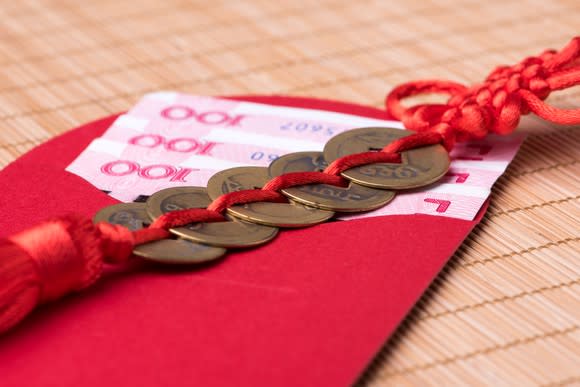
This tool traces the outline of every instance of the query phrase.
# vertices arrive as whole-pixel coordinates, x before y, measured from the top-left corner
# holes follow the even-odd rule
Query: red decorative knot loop
[[[82,289],[98,279],[105,263],[119,264],[131,257],[133,248],[137,245],[167,238],[171,235],[167,229],[195,222],[214,222],[226,220],[222,214],[231,206],[261,201],[282,202],[288,201],[279,191],[293,186],[307,184],[327,184],[344,186],[348,183],[339,175],[344,171],[357,166],[379,162],[400,163],[400,152],[423,146],[441,143],[450,151],[456,141],[483,137],[489,132],[503,134],[512,132],[517,125],[520,115],[532,112],[547,120],[562,124],[580,124],[580,109],[570,110],[559,109],[546,105],[543,101],[551,92],[580,84],[580,67],[577,62],[580,55],[580,38],[576,37],[560,52],[549,50],[537,57],[528,58],[514,66],[497,67],[483,83],[469,88],[458,83],[441,81],[420,81],[407,83],[395,88],[386,99],[387,109],[392,116],[402,121],[406,127],[419,133],[399,139],[386,146],[379,152],[366,152],[337,159],[322,172],[308,172],[290,173],[274,178],[262,188],[229,193],[218,197],[205,209],[190,209],[170,212],[158,218],[150,227],[133,232],[124,227],[105,223],[94,225],[87,219],[71,216],[49,221],[5,240],[0,240],[0,333],[15,325],[40,302],[56,299],[69,292]],[[402,106],[401,99],[427,93],[446,93],[450,98],[446,104],[423,104],[408,108]]]
[[[452,82],[434,80],[409,82],[396,87],[386,98],[386,108],[392,116],[402,121],[406,128],[420,132],[435,132],[441,134],[447,149],[451,149],[456,141],[464,141],[470,139],[481,139],[489,133],[506,134],[511,133],[517,126],[521,115],[532,112],[546,120],[560,124],[580,124],[580,109],[565,110],[552,107],[543,102],[552,91],[560,90],[580,84],[580,67],[578,63],[580,56],[580,37],[576,37],[561,51],[548,50],[536,57],[530,57],[513,66],[501,66],[493,70],[483,83],[470,87]],[[406,109],[400,102],[405,98],[430,93],[442,93],[450,96],[446,104],[421,104]]]

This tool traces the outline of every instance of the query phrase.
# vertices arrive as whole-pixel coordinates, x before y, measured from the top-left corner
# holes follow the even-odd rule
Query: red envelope
[[[295,386],[348,385],[353,383],[482,215],[475,221],[420,215],[387,216],[329,223],[309,228],[281,232],[274,241],[262,247],[231,253],[219,262],[193,270],[172,270],[149,264],[138,264],[131,268],[111,270],[91,289],[40,308],[20,325],[0,338],[0,381],[1,386],[110,386]],[[95,138],[105,131],[116,117],[110,117],[80,127],[40,146],[0,172],[0,185],[2,189],[0,237],[14,233],[48,218],[72,212],[92,216],[98,209],[117,202],[64,168]],[[281,97],[244,97],[237,99],[278,105],[322,109],[382,119],[388,118],[384,111],[364,106],[312,99]]]

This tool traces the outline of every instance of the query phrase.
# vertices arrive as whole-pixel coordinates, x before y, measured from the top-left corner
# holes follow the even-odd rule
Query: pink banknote
[[[242,141],[246,143],[278,143],[283,138],[287,143],[287,147],[297,150],[313,150],[312,146],[318,146],[327,142],[329,138],[343,131],[357,127],[374,126],[386,126],[403,129],[401,122],[380,120],[345,114],[318,110],[284,107],[206,97],[201,97],[169,92],[149,93],[129,111],[128,115],[133,121],[150,124],[146,131],[154,130],[167,135],[174,133],[182,135],[195,134],[208,129],[213,129],[210,139],[221,141]],[[239,136],[242,131],[246,136]]]
[[[156,134],[139,134],[130,136],[121,140],[117,139],[113,140],[106,137],[97,139],[89,146],[93,151],[111,152],[123,158],[136,159],[152,161],[165,161],[173,163],[199,163],[195,165],[200,168],[221,169],[225,166],[229,167],[250,165],[255,166],[268,166],[271,161],[290,151],[281,145],[277,149],[261,145],[231,143],[206,140],[203,136],[197,137],[172,137]]]
[[[148,160],[144,159],[119,157],[111,152],[98,152],[91,144],[71,165],[67,167],[67,171],[74,173],[90,182],[99,189],[105,191],[121,201],[133,201],[142,195],[147,196],[166,188],[180,186],[205,186],[210,177],[218,170],[203,169],[181,165],[164,160]]]
[[[403,128],[400,122],[378,120],[345,114],[309,109],[282,107],[254,103],[233,101],[210,97],[201,97],[169,92],[147,94],[125,115],[120,116],[101,138],[95,140],[67,169],[120,200],[131,201],[166,187],[189,185],[204,185],[216,171],[238,166],[266,166],[280,155],[298,151],[321,151],[329,138],[343,131],[357,127],[380,126]],[[399,194],[391,204],[375,211],[354,215],[344,215],[343,219],[384,215],[421,213],[472,220],[489,195],[492,185],[505,170],[515,155],[524,138],[521,134],[506,137],[490,136],[483,141],[460,144],[451,153],[452,163],[448,174],[438,183],[420,190]]]
[[[353,215],[340,216],[339,219],[344,220],[355,219],[373,216],[392,215],[415,214],[422,214],[451,217],[463,219],[473,219],[476,215],[479,209],[485,200],[476,197],[446,193],[432,193],[414,192],[412,193],[403,193],[396,196],[394,200],[387,205],[377,210],[368,213]]]

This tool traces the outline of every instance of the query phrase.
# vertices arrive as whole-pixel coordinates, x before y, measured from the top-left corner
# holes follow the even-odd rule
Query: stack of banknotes
[[[212,175],[224,169],[241,166],[267,166],[280,155],[300,151],[322,151],[326,142],[333,136],[347,130],[363,127],[388,127],[404,129],[400,122],[374,119],[322,110],[285,107],[169,92],[158,92],[145,95],[128,113],[121,115],[101,137],[97,138],[67,167],[67,171],[78,175],[102,191],[123,202],[139,201],[164,188],[183,186],[205,186]],[[382,208],[364,213],[338,215],[343,220],[363,217],[405,214],[426,214],[472,220],[476,215],[490,194],[491,187],[508,166],[524,139],[522,134],[507,136],[488,136],[485,140],[458,144],[451,154],[451,166],[447,175],[437,183],[427,187],[398,193],[394,200]]]

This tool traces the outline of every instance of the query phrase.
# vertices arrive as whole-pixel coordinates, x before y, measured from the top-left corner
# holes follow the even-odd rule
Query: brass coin
[[[212,202],[208,195],[205,187],[175,187],[161,190],[155,193],[148,198],[146,202],[146,211],[153,220],[168,212],[177,210],[181,210],[191,208],[205,208]]]
[[[169,229],[172,233],[187,240],[216,246],[236,248],[254,246],[268,242],[277,235],[278,228],[243,221],[235,218],[229,218],[228,221],[220,222],[197,223],[185,226]],[[176,187],[158,191],[147,200],[147,213],[155,219],[168,211],[191,208],[206,208],[211,201],[207,193],[207,189],[202,187]]]
[[[150,223],[150,219],[145,210],[145,203],[119,203],[103,208],[94,216],[93,221],[94,223],[105,222],[118,225],[122,225],[132,231],[135,231],[145,227],[146,225]]]
[[[432,183],[440,179],[449,169],[450,161],[448,153],[442,145],[431,145],[403,152],[401,164],[385,163],[376,163],[352,168],[343,172],[342,176],[356,183],[371,187],[385,189],[407,189],[421,187]],[[330,139],[324,149],[324,157],[329,163],[343,156],[373,150],[379,150],[394,140],[414,133],[409,131],[390,128],[361,128],[342,133]]]
[[[217,259],[225,254],[227,250],[221,247],[211,246],[193,242],[183,239],[166,239],[138,246],[134,251],[134,254],[145,259],[167,264],[196,264],[206,262]]]
[[[161,263],[178,264],[189,264],[205,262],[221,257],[226,253],[226,249],[222,248],[195,243],[180,239],[175,240],[171,239],[167,239],[136,246],[133,251],[134,254],[143,258]],[[147,213],[145,203],[120,203],[104,208],[96,214],[93,220],[95,223],[102,222],[106,222],[114,224],[122,225],[133,231],[142,228],[150,222],[150,218]]]
[[[232,215],[248,221],[278,227],[302,227],[317,224],[325,221],[334,216],[334,212],[322,210],[291,201],[287,203],[277,203],[261,202],[235,206],[228,208],[228,212]],[[208,183],[208,193],[211,198],[215,199],[223,194],[248,189],[260,189],[269,179],[268,169],[261,167],[238,167],[222,171],[211,177]]]
[[[367,211],[381,207],[393,199],[396,194],[392,191],[375,189],[359,185],[351,182],[347,187],[341,187],[325,184],[312,184],[288,188],[281,191],[287,196],[298,202],[315,207],[327,210],[346,212],[356,212]],[[327,163],[322,152],[298,152],[285,155],[272,162],[269,167],[270,176],[278,176],[285,173],[296,172],[322,171],[327,167]]]

